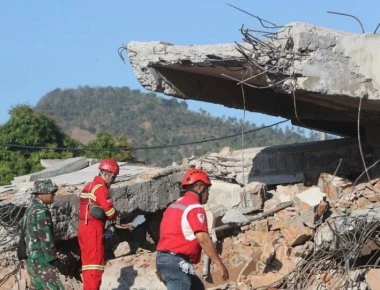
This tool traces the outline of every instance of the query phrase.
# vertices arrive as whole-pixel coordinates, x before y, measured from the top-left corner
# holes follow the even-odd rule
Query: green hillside
[[[173,161],[182,163],[182,157],[200,156],[210,152],[218,152],[222,147],[229,146],[234,149],[241,149],[241,136],[208,142],[201,142],[206,140],[241,133],[241,121],[231,118],[221,118],[213,117],[204,111],[196,112],[188,110],[186,102],[174,98],[170,99],[160,97],[152,93],[146,94],[128,88],[98,87],[94,88],[85,86],[74,89],[57,89],[43,96],[36,106],[36,110],[43,112],[54,118],[67,134],[72,135],[74,128],[84,130],[94,134],[101,132],[106,132],[116,136],[124,136],[131,142],[136,150],[132,153],[137,159],[148,164],[163,166],[171,165]],[[296,132],[289,129],[269,128],[255,132],[244,134],[244,148],[311,141],[304,136],[302,131]],[[246,124],[245,131],[249,131],[258,127],[254,124]],[[198,144],[166,147],[175,144],[181,144],[200,141]],[[86,140],[80,138],[87,134],[81,134],[73,137],[84,143]],[[157,149],[139,149],[139,148],[157,146]]]

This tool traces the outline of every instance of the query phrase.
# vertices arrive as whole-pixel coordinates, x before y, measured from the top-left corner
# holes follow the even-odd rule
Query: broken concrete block
[[[275,255],[275,250],[274,246],[270,243],[266,244],[262,247],[262,254],[260,257],[260,262],[261,262],[266,265],[270,264],[273,259],[274,259]]]
[[[246,277],[254,271],[256,270],[256,262],[257,262],[255,258],[251,258],[244,266],[238,275],[237,281],[241,281],[242,279]]]
[[[249,223],[249,216],[243,214],[243,213],[240,208],[233,208],[229,210],[228,210],[224,216],[223,217],[221,221],[225,224],[233,223],[238,224],[245,224]]]
[[[278,267],[280,272],[286,274],[292,272],[296,267],[296,259],[293,259],[291,255],[291,248],[284,244],[278,244],[277,246],[276,244],[275,258],[275,262],[274,260],[273,264],[277,264]]]
[[[347,187],[352,186],[352,184],[350,181],[340,177],[338,177],[328,173],[321,173],[318,180],[318,186],[321,190],[322,192],[326,193],[328,201],[333,203],[335,204],[339,199],[342,193],[342,190]]]
[[[258,210],[263,208],[264,201],[267,199],[266,196],[267,195],[266,190],[266,186],[264,183],[256,182],[252,182],[245,186],[240,192],[241,205],[246,208],[250,208],[253,210]]]
[[[369,270],[369,271],[366,276],[366,282],[367,282],[370,289],[380,289],[380,269],[377,269],[376,268]]]
[[[351,208],[354,209],[368,208],[368,206],[372,204],[367,198],[363,197],[360,197],[356,200],[355,200]]]
[[[311,241],[307,241],[305,244],[297,246],[294,246],[291,251],[291,257],[293,257],[292,260],[296,260],[296,258],[305,258],[314,248],[314,243]]]
[[[239,192],[242,188],[237,184],[233,184],[218,180],[212,180],[212,185],[209,192],[209,196],[207,204],[206,203],[205,208],[212,208],[223,204],[224,208],[229,209],[233,208],[240,204],[240,199]]]
[[[276,193],[284,196],[288,196],[292,199],[295,195],[307,189],[306,187],[300,184],[295,184],[293,185],[277,185],[276,188]]]
[[[380,195],[374,192],[368,192],[370,193],[366,193],[364,196],[366,199],[372,203],[375,203],[380,201]]]
[[[276,231],[265,232],[259,231],[248,231],[246,232],[245,233],[245,237],[246,239],[252,241],[254,245],[255,244],[260,245],[258,246],[263,247],[268,244],[272,245],[276,244],[274,243],[281,238],[280,233]]]
[[[255,230],[260,231],[268,232],[269,230],[269,228],[268,219],[262,219],[264,220],[259,220],[252,222],[252,226]]]
[[[328,208],[328,204],[325,202],[326,194],[321,192],[320,188],[316,187],[312,187],[296,195],[294,199],[294,204],[298,211],[300,215],[302,221],[308,226],[314,228],[318,225],[316,224],[321,222],[321,219],[324,213]]]
[[[281,229],[281,233],[284,238],[285,238],[287,245],[288,245],[292,247],[303,244],[314,236],[314,232],[311,228],[304,226],[301,222],[297,222],[293,221],[288,223],[285,227]]]
[[[322,224],[322,225],[318,227],[314,236],[314,241],[316,249],[316,250],[329,248],[334,240],[334,235],[332,231],[328,225],[326,224]]]

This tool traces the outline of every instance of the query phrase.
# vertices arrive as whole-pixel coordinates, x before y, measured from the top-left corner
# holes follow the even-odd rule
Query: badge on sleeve
[[[205,219],[205,215],[201,213],[199,213],[197,214],[198,220],[202,223],[204,223]]]

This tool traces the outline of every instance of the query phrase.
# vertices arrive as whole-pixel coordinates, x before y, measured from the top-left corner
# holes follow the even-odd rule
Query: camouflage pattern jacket
[[[20,223],[22,224],[25,218],[25,233],[26,249],[28,260],[36,260],[42,264],[46,264],[56,259],[56,250],[54,240],[52,219],[48,207],[39,199],[33,199],[26,211],[24,216]]]

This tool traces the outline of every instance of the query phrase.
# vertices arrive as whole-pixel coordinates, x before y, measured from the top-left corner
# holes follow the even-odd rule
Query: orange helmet
[[[106,170],[114,174],[119,174],[119,167],[118,163],[114,160],[110,158],[106,159],[104,159],[100,164],[98,168],[98,169],[102,170]]]
[[[200,169],[189,169],[185,174],[182,180],[181,185],[184,186],[191,185],[198,181],[200,181],[206,184],[207,185],[211,185],[211,182],[209,177],[207,173],[204,171]]]

